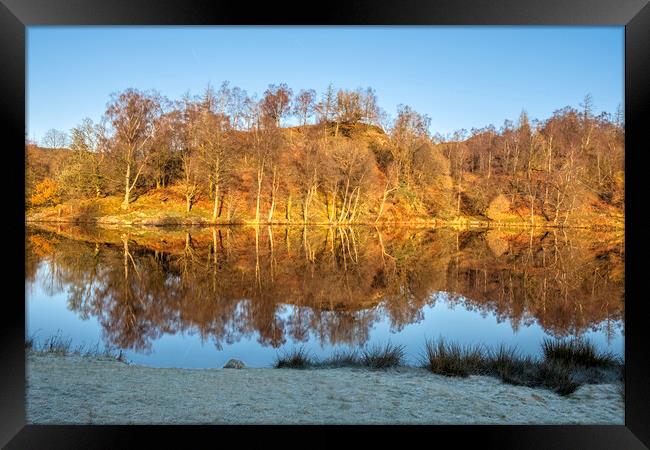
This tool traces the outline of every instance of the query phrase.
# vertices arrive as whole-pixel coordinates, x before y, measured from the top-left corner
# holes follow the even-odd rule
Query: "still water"
[[[417,363],[426,338],[442,338],[462,344],[503,345],[516,346],[521,353],[537,355],[543,338],[587,337],[601,349],[623,355],[624,311],[624,242],[622,233],[597,233],[577,230],[463,231],[448,229],[385,227],[330,227],[92,228],[49,224],[28,227],[26,237],[26,290],[27,336],[40,340],[56,334],[72,339],[73,345],[108,346],[123,350],[130,362],[157,367],[221,367],[230,358],[240,359],[252,367],[269,367],[279,353],[301,345],[314,356],[326,356],[340,348],[356,348],[388,343],[405,345],[408,363]]]

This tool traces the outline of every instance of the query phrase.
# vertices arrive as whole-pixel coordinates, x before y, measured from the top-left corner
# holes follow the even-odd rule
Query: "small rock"
[[[245,367],[245,365],[242,361],[235,359],[231,359],[222,367],[225,368],[241,369]]]

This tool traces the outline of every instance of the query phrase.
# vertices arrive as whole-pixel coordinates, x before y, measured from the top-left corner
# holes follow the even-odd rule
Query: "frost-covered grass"
[[[349,350],[340,350],[324,360],[318,360],[310,355],[302,346],[283,353],[277,356],[274,366],[276,368],[291,368],[296,369],[319,368],[362,367],[366,367],[372,369],[384,369],[401,366],[403,365],[405,350],[403,346],[389,343],[383,345],[375,345],[371,347],[361,349],[361,351]]]
[[[563,340],[544,340],[542,347],[543,357],[539,359],[520,355],[515,349],[502,346],[495,351],[488,350],[480,346],[470,347],[462,347],[457,344],[441,341],[426,341],[422,366],[439,375],[465,377],[472,375],[485,375],[498,377],[505,383],[515,385],[550,389],[563,396],[573,393],[583,384],[595,384],[610,381],[622,367],[622,363],[609,353],[599,353],[593,344],[583,339]]]
[[[304,347],[299,347],[281,354],[276,357],[275,366],[277,368],[306,369],[312,367],[315,363]]]
[[[542,347],[543,358],[536,358],[520,355],[515,349],[502,346],[493,351],[480,345],[467,347],[441,340],[425,340],[424,350],[421,360],[421,366],[433,373],[450,377],[466,378],[472,375],[496,377],[504,383],[512,385],[547,389],[563,396],[570,395],[582,385],[617,382],[623,379],[622,373],[623,363],[609,353],[599,353],[592,343],[581,339],[567,340],[544,340]],[[388,344],[367,348],[339,351],[321,361],[312,356],[302,347],[285,352],[277,357],[274,367],[279,368],[307,369],[314,368],[358,368],[383,369],[404,366],[404,346]]]
[[[27,354],[27,422],[40,424],[364,424],[624,424],[624,402],[619,393],[619,383],[585,385],[569,396],[561,396],[549,390],[504,384],[496,377],[474,376],[465,378],[437,376],[420,367],[403,367],[396,370],[367,370],[347,367],[316,370],[279,370],[272,368],[210,369],[155,368],[121,363],[105,358]]]
[[[33,336],[26,339],[25,344],[25,348],[28,353],[40,355],[72,356],[97,357],[113,359],[119,362],[127,363],[126,357],[122,351],[109,346],[101,346],[99,342],[91,346],[81,344],[74,346],[72,344],[72,338],[62,336],[60,332],[39,341]]]
[[[545,359],[549,361],[556,361],[563,364],[580,366],[585,367],[615,367],[621,363],[613,354],[605,352],[598,352],[594,345],[590,342],[584,339],[560,340],[553,340],[547,339],[542,343],[542,348]]]

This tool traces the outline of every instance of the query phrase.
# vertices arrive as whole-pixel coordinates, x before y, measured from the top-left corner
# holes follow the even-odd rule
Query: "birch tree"
[[[158,94],[154,92],[144,92],[132,88],[113,95],[106,111],[106,116],[113,129],[112,152],[120,167],[124,182],[124,197],[121,208],[125,210],[129,209],[132,194],[145,167],[150,155],[150,144],[155,133],[156,125],[156,120],[161,114],[161,100]]]

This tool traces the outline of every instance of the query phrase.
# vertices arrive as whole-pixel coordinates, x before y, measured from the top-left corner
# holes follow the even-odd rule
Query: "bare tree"
[[[229,136],[231,129],[231,124],[226,113],[231,103],[231,92],[226,81],[216,94],[208,89],[204,93],[195,111],[193,131],[194,135],[194,143],[198,149],[211,186],[213,187],[214,197],[212,220],[216,221],[220,214],[221,209],[219,205],[221,188],[229,173],[232,153],[230,147]],[[242,113],[238,110],[231,109],[231,111],[238,116]]]
[[[317,115],[319,122],[329,123],[333,120],[335,108],[336,98],[336,94],[334,90],[333,85],[330,83],[323,94],[321,100],[315,107],[315,111]]]
[[[278,86],[271,84],[265,92],[260,105],[263,121],[265,126],[271,124],[277,127],[281,126],[281,119],[287,115],[290,111],[292,91],[286,84],[283,83]]]
[[[299,119],[301,125],[306,125],[309,118],[314,112],[316,93],[312,88],[307,90],[301,90],[295,98],[294,101],[293,112]]]
[[[425,142],[429,142],[429,137],[430,117],[418,113],[410,107],[405,105],[398,105],[398,114],[390,131],[391,141],[390,149],[395,167],[395,183],[398,185],[402,177],[406,178],[407,183],[411,181],[413,156],[416,149]]]
[[[55,148],[55,149],[68,147],[69,141],[69,137],[65,132],[54,129],[49,129],[44,135],[42,141],[42,146],[49,148]]]
[[[156,119],[161,113],[161,101],[158,94],[144,92],[134,89],[128,89],[120,93],[113,95],[106,111],[106,116],[112,127],[113,132],[112,151],[123,172],[124,180],[124,199],[121,208],[127,210],[130,204],[131,193],[136,186],[150,155],[150,144],[155,134]]]
[[[367,87],[361,94],[362,119],[367,123],[372,124],[378,123],[381,117],[382,113],[377,103],[377,97],[375,91],[371,87]]]

